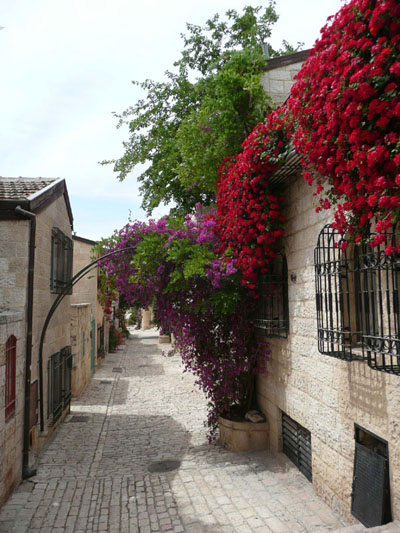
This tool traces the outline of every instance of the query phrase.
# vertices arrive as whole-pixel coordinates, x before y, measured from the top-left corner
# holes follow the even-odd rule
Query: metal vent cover
[[[311,441],[311,433],[305,428],[284,413],[282,413],[282,430],[283,452],[297,467],[310,482],[312,482],[312,464]]]
[[[351,512],[362,524],[368,528],[385,524],[392,521],[390,497],[389,465],[388,454],[388,442],[355,424],[355,452],[352,494]]]

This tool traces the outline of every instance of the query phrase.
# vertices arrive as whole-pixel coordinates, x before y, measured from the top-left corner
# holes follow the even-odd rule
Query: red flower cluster
[[[373,218],[376,222],[376,233],[371,243],[372,247],[385,241],[384,233],[400,218],[400,96],[399,92],[400,70],[400,3],[396,0],[352,0],[338,12],[330,23],[321,30],[321,36],[298,74],[288,104],[296,129],[293,140],[296,148],[304,157],[306,169],[305,178],[311,183],[317,181],[317,193],[324,191],[326,198],[321,200],[321,208],[329,209],[335,203],[335,225],[341,233],[358,242],[364,238]],[[316,172],[325,178],[316,178]]]
[[[284,107],[268,115],[265,122],[258,124],[242,145],[242,152],[233,157],[226,159],[219,169],[216,222],[216,231],[223,243],[221,252],[236,259],[236,264],[241,270],[243,277],[242,283],[254,290],[258,272],[265,272],[269,260],[276,256],[276,242],[283,234],[284,217],[281,213],[281,206],[284,198],[271,193],[268,179],[285,159],[290,148],[290,136],[286,114],[288,110]]]

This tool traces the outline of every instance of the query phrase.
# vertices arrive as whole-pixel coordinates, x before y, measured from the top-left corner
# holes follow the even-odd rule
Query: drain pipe
[[[32,348],[33,314],[34,269],[36,231],[36,215],[29,211],[22,209],[20,205],[15,208],[15,213],[30,220],[29,250],[28,265],[27,307],[27,323],[26,346],[25,375],[25,387],[24,410],[23,433],[23,451],[22,472],[23,480],[36,474],[36,470],[29,467],[29,456],[30,440],[29,436],[30,428],[30,401]]]

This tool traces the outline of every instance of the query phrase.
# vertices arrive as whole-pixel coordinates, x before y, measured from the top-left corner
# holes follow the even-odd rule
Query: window
[[[61,353],[57,352],[51,356],[48,362],[48,418],[51,418],[54,423],[61,415],[63,407],[62,402],[62,364]]]
[[[6,372],[5,395],[5,419],[8,420],[14,415],[15,411],[16,389],[16,337],[12,335],[9,338],[6,343]]]
[[[326,225],[319,234],[317,246],[314,253],[315,269],[317,321],[318,333],[318,346],[320,353],[346,360],[362,359],[362,354],[353,350],[359,343],[359,337],[356,326],[352,322],[357,315],[355,308],[355,298],[354,267],[353,263],[349,258],[349,250],[343,251],[339,248],[343,238],[336,230]]]
[[[99,357],[103,357],[105,352],[104,343],[104,326],[102,325],[103,326],[98,326],[97,331],[97,354]]]
[[[364,247],[356,257],[357,267],[359,274],[359,288],[362,312],[361,316],[362,344],[364,356],[367,360],[370,368],[395,374],[400,374],[400,276],[400,254],[395,252],[390,256],[385,255],[385,249],[388,243],[395,248],[400,237],[400,231],[394,227],[392,232],[386,235],[386,241],[376,248]]]
[[[82,331],[82,342],[81,353],[81,357],[84,358],[85,356],[85,331]]]
[[[287,338],[288,330],[288,279],[286,258],[282,254],[278,254],[276,258],[271,261],[269,265],[269,272],[263,275],[260,280],[258,288],[260,297],[258,301],[255,324],[259,328],[269,337],[276,337]]]
[[[70,281],[72,276],[72,260],[73,244],[72,240],[68,237],[58,228],[52,228],[51,266],[50,289],[52,293],[62,293],[65,289]],[[72,294],[72,287],[69,287],[67,294]]]
[[[397,374],[400,374],[400,315],[399,311],[400,255],[395,253],[391,257],[385,254],[386,244],[396,245],[399,236],[394,227],[393,233],[386,234],[386,241],[377,248],[372,248],[367,245],[350,245],[346,251],[339,250],[343,237],[328,225],[321,231],[315,251],[316,296],[319,352],[349,361],[356,359],[366,360],[372,368]]]
[[[71,400],[71,379],[72,361],[72,357],[71,347],[67,346],[61,350],[62,357],[63,361],[63,406],[64,408],[68,406]]]
[[[53,423],[61,416],[63,409],[67,407],[71,400],[71,386],[72,354],[70,346],[66,346],[61,351],[56,353],[51,356],[48,362],[48,418],[50,418],[52,423]]]

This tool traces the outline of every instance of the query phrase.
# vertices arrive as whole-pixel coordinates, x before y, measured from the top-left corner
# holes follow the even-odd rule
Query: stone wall
[[[24,398],[25,353],[26,345],[24,322],[24,311],[0,311],[0,384],[1,388],[0,403],[0,506],[5,502],[13,490],[18,484],[21,478],[22,472],[23,429]],[[11,335],[16,336],[16,397],[15,412],[6,422],[5,417],[5,400],[6,360],[5,355],[6,343]]]
[[[62,194],[50,204],[45,207],[37,216],[34,285],[33,334],[32,382],[38,378],[38,357],[40,336],[45,319],[57,295],[50,293],[52,228],[57,227],[67,236],[71,238],[72,232],[64,198]],[[43,352],[43,381],[44,403],[45,431],[41,436],[35,428],[33,452],[37,453],[55,427],[51,426],[51,419],[47,419],[47,386],[48,382],[47,367],[49,358],[66,346],[70,346],[70,296],[66,295],[53,316],[46,333]]]
[[[24,310],[26,303],[26,294],[28,262],[29,228],[30,224],[28,220],[2,220],[0,224],[0,310]]]
[[[25,359],[26,353],[26,324],[27,282],[30,222],[26,220],[2,220],[0,226],[0,378],[2,394],[0,396],[0,452],[1,456],[0,485],[0,504],[6,499],[15,484],[20,481],[22,463]],[[36,240],[34,278],[33,327],[31,383],[37,381],[39,376],[38,365],[39,340],[45,318],[57,295],[50,293],[51,252],[52,227],[57,227],[71,238],[71,228],[64,197],[61,195],[36,215]],[[47,358],[70,343],[70,311],[69,296],[67,296],[56,312],[52,319],[45,338],[44,348],[43,371],[44,413],[46,418],[47,408]],[[7,339],[12,333],[17,339],[16,406],[15,415],[5,423],[4,416],[5,346]],[[38,440],[38,425],[31,430],[31,450],[30,463],[34,462],[34,458],[52,430],[46,423],[45,430]]]
[[[290,93],[290,90],[294,82],[294,76],[301,69],[302,61],[290,64],[284,65],[266,71],[262,76],[261,83],[266,92],[275,104],[280,105],[286,100]]]
[[[311,432],[313,481],[316,492],[334,509],[350,519],[350,511],[355,446],[354,435],[354,424],[358,424],[370,432],[388,441],[389,447],[391,493],[393,518],[400,519],[400,436],[398,418],[400,407],[400,377],[370,369],[365,362],[346,362],[319,353],[317,343],[317,333],[314,264],[314,251],[319,233],[324,225],[332,220],[332,214],[328,212],[316,214],[312,191],[302,177],[291,180],[286,192],[288,220],[283,245],[288,264],[289,332],[287,339],[271,339],[272,352],[267,374],[259,378],[258,389],[259,404],[270,422],[271,449],[282,450],[281,429],[281,416],[283,411]]]
[[[92,309],[90,303],[84,303],[80,304],[72,304],[71,309],[71,347],[73,355],[72,382],[72,396],[77,397],[83,390],[89,381],[91,377],[91,325]]]
[[[99,365],[102,362],[98,358],[97,350],[98,342],[98,328],[103,325],[104,331],[105,351],[108,352],[108,342],[109,324],[107,318],[104,313],[103,309],[98,300],[98,270],[94,269],[77,283],[74,288],[73,294],[71,300],[73,304],[89,303],[91,311],[90,323],[93,317],[95,321],[94,341],[95,351],[95,366]],[[75,274],[90,263],[93,255],[92,250],[93,245],[74,238],[74,262],[73,273]]]

